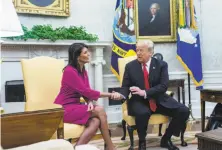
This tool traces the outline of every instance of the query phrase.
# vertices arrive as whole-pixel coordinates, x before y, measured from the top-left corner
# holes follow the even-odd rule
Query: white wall
[[[84,26],[90,32],[99,35],[100,40],[105,41],[111,41],[112,39],[112,25],[114,13],[115,4],[115,0],[70,0],[70,17],[57,17],[45,16],[31,15],[27,15],[19,14],[19,16],[21,23],[28,27],[31,27],[36,24],[50,24],[54,27],[63,26],[69,26],[73,25],[78,26]]]
[[[29,15],[19,14],[19,16],[21,23],[28,27],[31,27],[36,24],[50,24],[54,27],[63,26],[68,26],[73,25],[86,27],[87,31],[98,35],[101,41],[112,41],[112,26],[114,14],[114,9],[116,4],[116,0],[110,0],[106,1],[102,0],[95,0],[91,1],[87,0],[70,0],[70,13],[71,11],[70,17],[55,17],[47,16]],[[200,28],[200,33],[202,45],[203,70],[222,70],[222,64],[219,59],[222,55],[220,49],[222,46],[222,41],[220,37],[222,32],[221,28],[222,24],[222,17],[219,16],[222,14],[222,1],[220,0],[202,0],[194,0],[198,19],[198,24]],[[166,44],[158,44],[154,47],[156,52],[160,52],[164,55],[164,59],[169,63],[169,71],[184,71],[184,70],[175,58],[176,54],[176,44],[174,43]]]

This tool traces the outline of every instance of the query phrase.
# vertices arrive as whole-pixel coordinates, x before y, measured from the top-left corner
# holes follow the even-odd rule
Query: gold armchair
[[[62,71],[64,67],[64,60],[59,60],[54,58],[41,56],[43,57],[38,57],[31,59],[23,59],[21,60],[23,76],[25,89],[26,99],[25,111],[45,110],[48,109],[61,108],[61,106],[59,105],[54,104],[54,101],[60,89],[61,80],[62,76]],[[69,140],[78,138],[84,130],[84,126],[73,124],[64,123],[64,138]],[[55,139],[56,137],[56,133],[54,133],[54,134],[51,138],[51,139]]]
[[[132,148],[134,147],[134,143],[133,132],[136,128],[135,123],[135,118],[132,116],[130,116],[128,115],[127,106],[126,102],[123,102],[122,107],[122,116],[123,120],[122,121],[123,130],[124,136],[123,134],[122,140],[125,140],[126,134],[126,124],[127,126],[128,134],[129,134],[131,146],[129,147]],[[169,122],[169,118],[166,116],[159,114],[152,114],[150,118],[148,124],[153,125],[159,125],[159,136],[162,136],[161,132],[162,124],[168,123]],[[125,70],[125,65],[131,61],[137,58],[135,57],[137,56],[131,56],[129,57],[123,58],[119,58],[118,61],[119,72],[120,78],[120,84],[122,84],[123,75]],[[173,96],[173,93],[169,91],[167,91],[167,95],[168,94],[172,96]]]

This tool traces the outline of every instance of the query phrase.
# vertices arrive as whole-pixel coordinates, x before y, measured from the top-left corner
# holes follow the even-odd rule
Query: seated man
[[[172,119],[164,135],[161,140],[161,147],[167,148],[170,150],[179,150],[171,141],[171,135],[180,136],[180,131],[186,129],[186,122],[189,117],[189,109],[184,105],[178,102],[171,97],[164,93],[167,91],[169,78],[168,71],[168,66],[166,62],[158,60],[152,57],[154,50],[154,45],[152,41],[148,40],[146,41],[138,41],[136,47],[137,59],[127,64],[125,68],[125,72],[123,78],[122,87],[120,92],[123,96],[127,98],[131,91],[132,96],[127,102],[128,111],[128,115],[135,116],[135,120],[138,134],[139,138],[139,150],[146,150],[146,143],[145,141],[148,121],[152,113],[157,113],[162,114],[171,117]]]

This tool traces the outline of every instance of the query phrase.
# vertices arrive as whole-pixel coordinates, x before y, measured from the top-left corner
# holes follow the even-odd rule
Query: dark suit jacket
[[[132,95],[132,96],[129,100],[128,97],[130,93],[129,87],[136,86],[143,90],[145,89],[144,78],[143,74],[142,65],[137,61],[139,60],[134,60],[126,65],[125,68],[122,85],[120,93],[124,95],[128,99],[127,101],[128,113],[129,115],[134,116],[136,115],[138,110],[139,112],[141,108],[134,108],[137,106],[136,103],[141,103],[141,104],[149,106],[148,102],[151,98],[155,100],[157,104],[163,105],[164,107],[171,108],[176,108],[180,106],[181,105],[177,105],[177,103],[173,98],[166,94],[166,93],[168,86],[169,77],[168,72],[168,66],[166,62],[155,59],[157,58],[152,58],[151,61],[149,73],[149,79],[150,89],[146,91],[147,98],[142,97],[137,95]]]
[[[166,19],[162,17],[161,18],[159,14],[157,14],[153,22],[150,22],[150,21],[152,18],[152,16],[147,17],[146,24],[142,27],[139,28],[139,35],[142,36],[151,36],[170,35],[170,23],[167,21],[166,23]]]

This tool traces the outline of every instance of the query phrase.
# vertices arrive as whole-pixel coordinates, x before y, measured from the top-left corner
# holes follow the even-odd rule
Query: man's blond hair
[[[137,43],[140,43],[145,45],[148,49],[148,51],[152,52],[153,54],[154,50],[154,45],[153,41],[149,40],[138,40]]]

